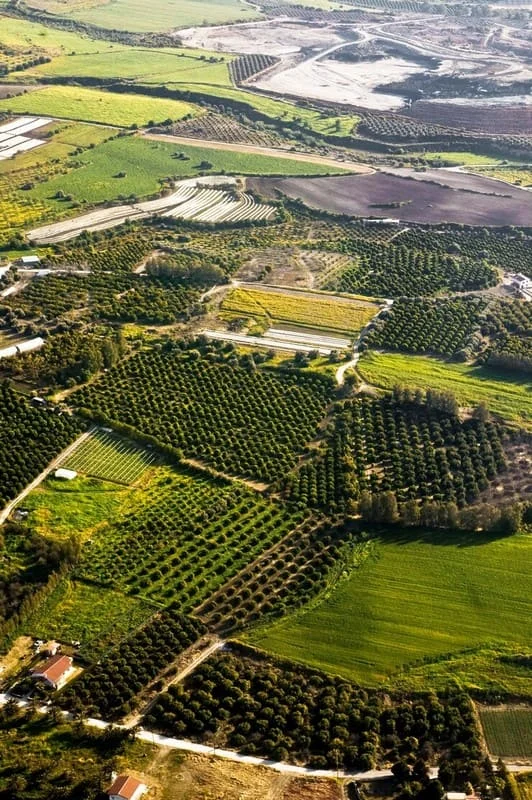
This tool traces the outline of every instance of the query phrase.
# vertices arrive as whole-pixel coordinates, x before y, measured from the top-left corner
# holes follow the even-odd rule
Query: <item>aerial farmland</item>
[[[372,800],[529,800],[532,777],[531,609],[532,583],[532,103],[532,11],[528,4],[429,0],[185,0],[16,0],[0,0],[0,798],[19,800],[193,800]]]

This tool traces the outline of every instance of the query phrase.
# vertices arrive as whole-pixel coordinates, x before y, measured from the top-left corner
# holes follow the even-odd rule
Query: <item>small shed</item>
[[[78,474],[76,471],[70,469],[64,468],[59,468],[55,470],[54,477],[58,479],[70,481],[76,478]]]
[[[21,266],[30,267],[34,267],[40,265],[40,258],[36,255],[31,255],[27,256],[24,256],[20,258],[18,262]]]
[[[454,792],[450,791],[452,792],[447,792],[445,795],[446,800],[466,800],[467,796],[465,793],[461,792]]]
[[[107,792],[110,800],[138,800],[147,791],[148,787],[133,777],[128,775],[123,774],[116,777],[113,783]]]

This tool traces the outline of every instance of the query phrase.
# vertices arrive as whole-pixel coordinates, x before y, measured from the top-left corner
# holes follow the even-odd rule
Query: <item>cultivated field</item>
[[[18,154],[31,150],[44,144],[44,140],[25,135],[48,124],[51,120],[47,118],[23,117],[11,121],[0,126],[0,161],[8,159]]]
[[[448,222],[476,225],[528,225],[532,212],[532,194],[515,187],[501,187],[500,183],[482,177],[459,173],[442,173],[434,170],[415,177],[407,177],[405,173],[395,174],[385,172],[364,176],[348,176],[314,179],[267,179],[259,182],[259,190],[266,194],[278,190],[294,198],[299,198],[312,207],[336,213],[371,217],[398,218],[402,220],[433,223]]]
[[[362,683],[375,684],[397,677],[402,669],[421,660],[438,660],[443,656],[488,643],[527,645],[532,634],[530,599],[532,595],[532,551],[527,535],[495,540],[477,533],[390,532],[376,541],[365,562],[318,607],[250,635],[252,642],[285,658],[291,658]]]
[[[508,374],[484,367],[450,363],[446,363],[422,356],[408,356],[397,354],[368,353],[363,355],[359,363],[359,370],[362,376],[367,382],[389,390],[398,384],[424,388],[430,385],[433,389],[453,392],[462,406],[471,407],[482,401],[486,402],[492,412],[527,429],[532,429],[532,405],[530,381],[523,377],[512,377]]]
[[[231,291],[222,304],[222,311],[229,312],[234,316],[247,316],[267,320],[268,324],[278,322],[299,324],[307,327],[345,333],[352,335],[359,332],[379,310],[378,304],[361,301],[350,301],[345,299],[301,293],[287,293],[239,287]]]
[[[479,707],[479,713],[489,752],[492,756],[518,760],[523,759],[532,761],[532,707],[497,707],[491,708]]]
[[[196,107],[188,103],[138,95],[118,94],[92,89],[66,86],[52,86],[0,101],[0,111],[39,115],[44,114],[53,117],[94,122],[122,127],[134,125],[144,126],[150,121],[161,122],[167,119],[178,120],[188,114],[198,113]]]
[[[156,461],[156,455],[151,451],[141,448],[114,435],[104,431],[96,431],[66,460],[62,466],[91,477],[126,485],[135,484],[150,465]]]

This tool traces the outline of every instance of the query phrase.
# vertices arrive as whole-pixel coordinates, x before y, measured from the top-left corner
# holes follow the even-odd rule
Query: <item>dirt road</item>
[[[373,168],[366,164],[347,161],[340,161],[336,159],[297,151],[239,143],[230,143],[213,140],[201,139],[162,134],[142,133],[144,137],[148,139],[196,147],[208,147],[214,149],[281,158],[321,165],[325,167],[336,169],[341,168],[349,172],[360,174],[371,174],[375,172]]]
[[[83,441],[89,437],[96,429],[92,428],[90,430],[82,434],[67,448],[61,453],[15,498],[0,512],[0,525],[4,523],[17,505],[34,489],[55,469],[60,465],[62,461],[71,455]]]

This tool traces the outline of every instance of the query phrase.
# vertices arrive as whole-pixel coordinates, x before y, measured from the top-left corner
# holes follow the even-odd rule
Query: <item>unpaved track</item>
[[[148,139],[196,147],[208,147],[215,150],[221,150],[268,156],[321,165],[335,169],[342,168],[349,172],[361,174],[373,174],[376,170],[368,165],[356,162],[342,161],[332,158],[296,151],[264,147],[250,144],[221,142],[216,140],[202,139],[163,134],[153,134],[144,132],[143,136]]]
[[[95,428],[91,428],[90,430],[82,434],[68,447],[53,460],[23,491],[4,508],[0,514],[0,525],[6,521],[10,514],[17,505],[50,474],[50,472],[56,468],[78,448],[80,444],[95,432]]]

